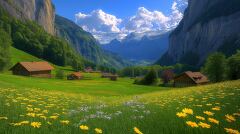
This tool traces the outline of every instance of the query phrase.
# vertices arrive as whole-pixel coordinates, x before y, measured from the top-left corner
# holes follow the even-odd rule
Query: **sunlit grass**
[[[131,79],[121,79],[117,82],[113,82],[106,79],[102,79],[94,76],[92,80],[75,81],[55,80],[51,80],[21,77],[6,75],[0,75],[0,133],[16,133],[20,134],[31,133],[87,133],[126,134],[138,133],[151,134],[171,133],[176,134],[190,134],[194,133],[199,134],[218,133],[216,134],[235,133],[239,133],[240,123],[240,81],[226,82],[204,86],[185,88],[180,88],[176,89],[172,88],[148,87],[133,85]],[[178,116],[179,113],[185,116]]]

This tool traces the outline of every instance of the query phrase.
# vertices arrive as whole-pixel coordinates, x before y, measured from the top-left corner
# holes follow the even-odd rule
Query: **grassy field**
[[[240,129],[240,81],[226,82],[204,86],[185,88],[169,88],[140,86],[132,84],[133,80],[126,78],[121,78],[119,81],[113,82],[106,79],[101,79],[98,74],[85,74],[86,79],[79,81],[71,81],[52,79],[43,79],[14,76],[7,74],[0,74],[0,133],[13,134],[11,133],[24,134],[35,134],[56,133],[71,134],[80,133],[93,134],[101,131],[106,134],[128,134],[139,133],[137,129],[145,134],[159,134],[163,133],[172,134],[212,134],[239,133]]]

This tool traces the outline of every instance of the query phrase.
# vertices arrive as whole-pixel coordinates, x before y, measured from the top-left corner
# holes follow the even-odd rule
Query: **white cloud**
[[[170,19],[169,17],[165,16],[162,12],[156,11],[154,11],[152,12],[143,7],[140,7],[138,10],[136,15],[132,17],[128,20],[127,21],[123,29],[125,31],[132,32],[136,32],[140,33],[153,30],[153,29],[158,30],[159,30],[163,29],[167,27],[167,23]]]
[[[142,33],[154,31],[166,31],[171,30],[177,26],[183,17],[183,13],[187,5],[188,1],[189,0],[174,0],[174,1],[171,7],[171,12],[169,15],[165,15],[165,14],[159,11],[151,11],[143,7],[139,7],[136,14],[128,19],[124,20],[120,19],[113,15],[103,12],[105,11],[99,10],[95,10],[88,14],[79,13],[75,15],[76,21],[77,25],[78,24],[85,30],[92,33],[97,40],[101,43],[107,43],[114,39],[122,39],[130,33],[134,32],[137,33]]]
[[[102,31],[109,32],[120,32],[120,28],[119,30],[118,26],[122,21],[122,20],[117,18],[116,16],[112,15],[106,13],[101,10],[94,10],[89,14],[85,14],[81,13],[81,12],[75,15],[76,21],[76,23],[83,27],[86,30],[90,32]]]

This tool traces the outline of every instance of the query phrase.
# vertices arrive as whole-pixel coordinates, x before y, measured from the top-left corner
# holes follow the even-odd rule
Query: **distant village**
[[[48,78],[52,78],[52,72],[55,68],[47,62],[43,61],[39,62],[19,62],[13,66],[10,70],[11,70],[13,75],[27,76],[29,77]],[[194,86],[208,84],[209,82],[208,78],[206,76],[199,72],[195,72],[187,71],[179,75],[175,76],[175,75],[172,70],[166,70],[162,72],[163,80],[164,81],[173,81],[172,86],[177,87],[181,87]],[[94,69],[90,67],[86,67],[83,72],[75,72],[68,74],[67,73],[66,79],[69,80],[80,80],[84,79],[84,73],[97,73],[101,74],[101,78],[106,78],[112,81],[117,81],[119,77],[117,74],[110,73],[106,72],[102,72]]]

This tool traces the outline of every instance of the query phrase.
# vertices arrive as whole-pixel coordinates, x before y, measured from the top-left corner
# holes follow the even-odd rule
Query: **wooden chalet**
[[[36,77],[51,78],[51,71],[55,68],[53,67],[47,62],[19,62],[10,69],[14,75],[18,75],[27,76]]]
[[[179,87],[194,86],[199,85],[203,85],[208,83],[209,81],[207,77],[201,73],[199,72],[195,72],[187,71],[180,75],[175,77],[174,80],[174,86]]]
[[[81,72],[75,72],[73,73],[68,75],[67,78],[69,80],[78,80],[83,79],[83,76]]]

